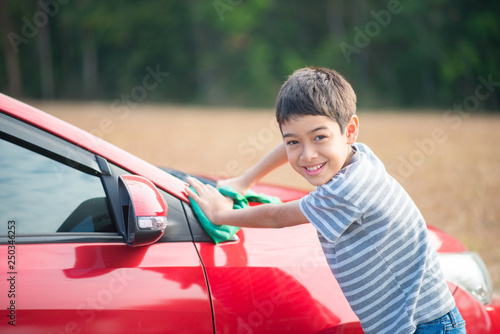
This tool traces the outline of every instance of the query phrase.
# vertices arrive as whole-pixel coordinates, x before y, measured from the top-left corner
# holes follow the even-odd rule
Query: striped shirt
[[[454,309],[455,303],[445,281],[434,249],[429,241],[425,221],[415,204],[399,183],[387,173],[383,164],[366,145],[357,143],[353,145],[355,152],[348,165],[342,169],[327,183],[321,186],[300,200],[300,209],[317,230],[322,247],[329,265],[351,307],[360,320],[365,333],[414,333],[417,324],[434,320]]]

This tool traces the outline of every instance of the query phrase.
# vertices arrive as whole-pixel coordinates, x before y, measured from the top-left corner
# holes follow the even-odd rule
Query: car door
[[[363,333],[358,319],[351,309],[330,270],[324,256],[314,228],[309,224],[281,229],[242,228],[231,240],[216,245],[202,228],[192,208],[188,204],[183,203],[193,235],[207,275],[214,314],[214,325],[217,333],[263,334],[280,333],[300,333],[359,334]]]
[[[43,131],[0,113],[0,253],[3,259],[0,263],[1,280],[0,303],[0,332],[5,333],[121,333],[125,332],[138,333],[168,332],[183,333],[213,333],[212,311],[204,271],[192,239],[181,202],[165,192],[161,192],[168,204],[167,226],[164,236],[155,244],[139,247],[126,246],[119,223],[118,176],[128,172],[95,155]]]

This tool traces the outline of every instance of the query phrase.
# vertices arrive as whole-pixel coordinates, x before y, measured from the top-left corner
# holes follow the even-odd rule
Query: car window
[[[17,234],[40,234],[60,232],[116,232],[115,228],[109,213],[106,196],[99,176],[86,173],[54,160],[48,157],[7,141],[0,139],[0,222],[4,223],[8,220],[15,220],[16,224]],[[0,231],[4,235],[7,231]]]

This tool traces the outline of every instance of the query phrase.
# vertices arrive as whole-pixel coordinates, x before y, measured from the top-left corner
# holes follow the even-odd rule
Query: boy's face
[[[307,115],[289,120],[281,126],[284,141],[289,161],[293,169],[305,178],[311,185],[318,186],[327,183],[348,163],[352,155],[352,150],[350,145],[355,142],[358,132],[359,122],[357,116],[353,116],[350,121],[343,134],[338,123],[325,116],[319,116]]]

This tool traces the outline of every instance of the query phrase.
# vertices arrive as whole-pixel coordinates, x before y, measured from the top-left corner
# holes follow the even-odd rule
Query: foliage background
[[[0,91],[19,97],[50,99],[81,99],[120,100],[135,87],[142,84],[148,68],[159,68],[170,75],[158,88],[147,92],[147,101],[228,105],[272,106],[279,87],[290,73],[303,66],[324,66],[334,68],[348,78],[358,95],[360,108],[408,107],[413,108],[450,108],[463,102],[465,97],[475,94],[480,77],[500,83],[500,1],[448,0],[355,0],[349,1],[327,0],[310,1],[258,0],[143,0],[98,0],[0,0],[0,19],[3,42],[0,46]],[[496,91],[472,109],[500,110],[499,83]]]

